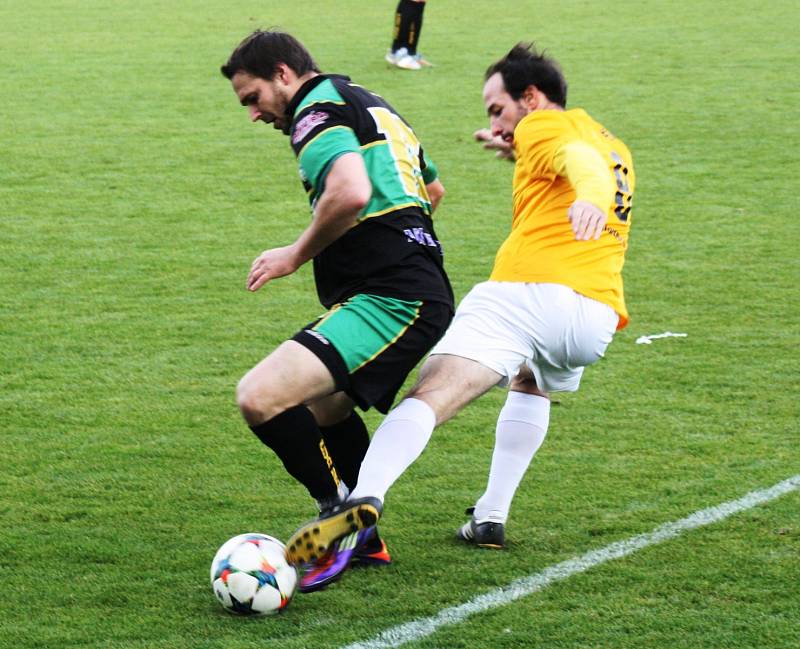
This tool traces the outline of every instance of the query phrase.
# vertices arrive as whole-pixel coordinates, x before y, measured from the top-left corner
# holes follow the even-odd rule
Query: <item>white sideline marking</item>
[[[343,649],[381,649],[395,647],[427,637],[443,626],[457,623],[474,614],[502,606],[543,589],[552,583],[557,582],[611,560],[624,557],[648,546],[672,539],[684,532],[720,521],[732,515],[773,500],[800,488],[800,475],[796,475],[766,489],[752,492],[739,499],[696,512],[688,517],[662,525],[650,532],[632,537],[551,566],[533,575],[515,580],[507,586],[476,597],[463,604],[445,609],[433,616],[419,619],[388,629],[372,639],[348,645]]]

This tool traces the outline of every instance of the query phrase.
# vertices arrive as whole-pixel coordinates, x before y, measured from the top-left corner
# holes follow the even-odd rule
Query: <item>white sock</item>
[[[391,486],[400,476],[421,454],[429,440],[436,423],[436,414],[424,401],[408,397],[389,413],[372,437],[369,447],[361,466],[357,485],[351,493],[350,498],[376,497],[383,501],[386,493]]]
[[[498,418],[496,429],[496,439],[486,491],[476,503],[474,514],[476,520],[482,522],[488,520],[500,523],[506,523],[514,494],[532,459],[544,440],[549,423],[550,400],[544,397],[511,391],[508,395],[506,402]]]

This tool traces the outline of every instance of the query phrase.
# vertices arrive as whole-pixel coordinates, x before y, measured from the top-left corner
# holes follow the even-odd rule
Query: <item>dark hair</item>
[[[299,77],[309,72],[320,72],[313,58],[306,48],[295,38],[287,33],[270,29],[271,30],[257,30],[245,38],[235,49],[221,69],[223,75],[230,80],[237,72],[245,72],[269,81],[274,77],[279,63],[283,63],[293,70]]]
[[[501,59],[490,66],[485,73],[485,81],[497,73],[501,74],[505,88],[513,99],[518,100],[529,86],[533,85],[539,90],[551,101],[565,109],[567,96],[567,84],[558,64],[544,55],[537,53],[533,43],[518,43]]]

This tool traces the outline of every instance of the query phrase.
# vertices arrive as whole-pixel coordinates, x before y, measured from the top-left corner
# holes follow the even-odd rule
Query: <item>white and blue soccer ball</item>
[[[225,542],[218,550],[212,562],[210,574],[212,587],[215,595],[225,609],[233,613],[243,615],[266,615],[278,613],[287,607],[296,589],[298,578],[295,568],[286,561],[284,544],[274,537],[258,533],[249,533],[236,536]]]

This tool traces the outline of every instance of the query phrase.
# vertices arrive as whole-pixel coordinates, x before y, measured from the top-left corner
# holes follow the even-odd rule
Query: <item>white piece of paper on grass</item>
[[[652,344],[653,339],[657,339],[673,337],[686,337],[689,335],[685,333],[674,333],[669,331],[659,334],[647,335],[643,335],[636,339],[636,344]]]

